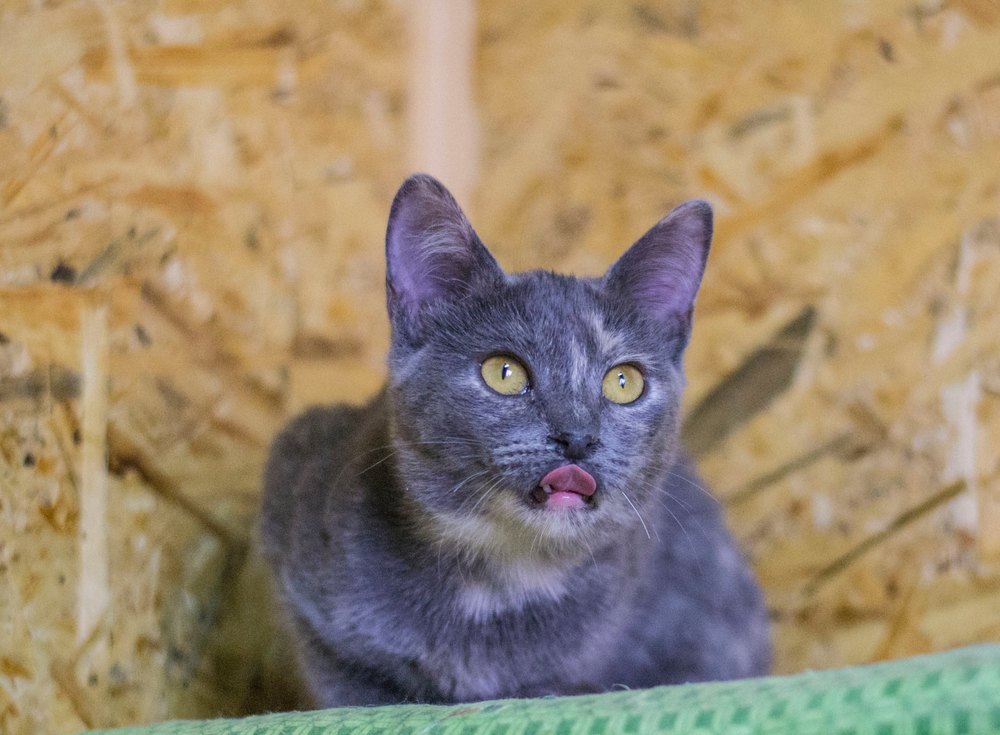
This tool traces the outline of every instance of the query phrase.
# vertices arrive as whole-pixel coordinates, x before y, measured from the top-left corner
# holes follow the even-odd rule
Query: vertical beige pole
[[[423,171],[441,179],[465,208],[469,206],[475,183],[477,168],[477,135],[472,92],[472,78],[475,44],[475,0],[412,0],[410,7],[409,134],[409,163],[412,171]]]
[[[107,444],[109,357],[108,314],[105,306],[86,306],[82,315],[82,409],[81,432],[82,440],[80,478],[79,573],[77,630],[77,643],[82,644],[91,637],[97,626],[102,625],[110,603],[107,531]],[[91,653],[95,655],[94,663],[99,665],[101,657],[100,644],[96,643]]]

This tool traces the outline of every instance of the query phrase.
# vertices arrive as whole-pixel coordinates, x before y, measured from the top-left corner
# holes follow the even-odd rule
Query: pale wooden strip
[[[465,207],[469,201],[475,181],[477,163],[477,145],[472,94],[472,66],[474,49],[475,7],[473,0],[430,0],[412,4],[410,11],[409,123],[410,141],[409,165],[413,171],[424,171],[441,178]]]
[[[109,337],[107,308],[102,305],[83,307],[81,322],[82,344],[82,414],[81,431],[82,439],[80,481],[79,571],[77,617],[77,642],[82,643],[103,620],[108,611],[110,598],[107,529],[107,455]]]

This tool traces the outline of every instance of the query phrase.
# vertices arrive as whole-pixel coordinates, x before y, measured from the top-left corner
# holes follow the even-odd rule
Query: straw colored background
[[[688,357],[688,441],[755,563],[774,612],[778,672],[875,660],[1000,638],[1000,8],[994,0],[788,2],[520,0],[479,5],[469,41],[474,63],[450,71],[471,82],[471,110],[455,101],[449,179],[503,265],[597,274],[674,203],[701,195],[717,206],[717,232]],[[383,301],[382,237],[390,196],[413,164],[422,65],[414,62],[416,20],[403,2],[8,0],[0,5],[0,730],[15,735],[278,707],[293,701],[284,644],[274,633],[250,544],[260,471],[270,437],[293,412],[316,400],[361,400],[380,386],[387,335]]]

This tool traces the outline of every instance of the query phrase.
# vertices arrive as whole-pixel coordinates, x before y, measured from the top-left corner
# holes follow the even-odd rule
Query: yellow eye
[[[644,380],[642,374],[635,366],[628,364],[621,364],[613,367],[607,372],[603,380],[602,387],[603,395],[610,401],[620,404],[628,404],[634,402],[642,395],[644,388]]]
[[[486,359],[481,365],[481,374],[484,381],[489,387],[498,393],[505,395],[516,395],[524,392],[528,386],[528,377],[527,372],[523,365],[514,358],[508,355],[496,355]]]

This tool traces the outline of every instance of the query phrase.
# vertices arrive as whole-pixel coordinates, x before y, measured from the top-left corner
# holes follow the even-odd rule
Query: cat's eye
[[[634,402],[642,395],[644,388],[644,379],[638,368],[630,364],[622,364],[612,367],[603,378],[602,389],[603,395],[609,400],[618,404],[628,404]]]
[[[491,389],[503,395],[514,395],[522,393],[527,389],[529,381],[526,368],[516,359],[508,355],[495,355],[486,359],[481,366],[481,374],[484,381]]]

